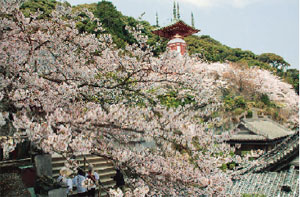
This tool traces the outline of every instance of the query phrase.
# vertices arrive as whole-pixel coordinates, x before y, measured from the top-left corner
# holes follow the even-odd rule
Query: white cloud
[[[185,3],[189,3],[199,7],[213,7],[218,6],[227,5],[238,8],[242,8],[254,3],[258,2],[263,0],[176,0],[179,2]]]

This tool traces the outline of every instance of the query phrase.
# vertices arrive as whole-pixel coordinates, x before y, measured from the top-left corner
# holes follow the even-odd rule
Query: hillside
[[[295,69],[287,69],[291,65],[280,56],[272,53],[265,53],[258,55],[248,50],[242,50],[239,48],[232,48],[222,44],[214,39],[207,35],[203,35],[201,36],[190,36],[185,39],[189,47],[189,54],[200,54],[201,58],[209,62],[234,62],[239,64],[243,64],[249,67],[258,67],[264,69],[269,70],[275,74],[280,77],[286,82],[290,83],[294,88],[298,95],[299,93],[299,70]]]
[[[223,44],[207,35],[197,36],[193,35],[186,38],[185,39],[189,47],[187,52],[190,54],[198,54],[204,60],[208,62],[236,62],[240,64],[244,64],[250,67],[254,66],[272,71],[275,74],[294,87],[295,91],[299,94],[299,71],[296,69],[288,69],[289,65],[281,56],[271,53],[265,53],[258,55],[248,50],[242,50],[239,48],[232,48]],[[114,42],[118,48],[123,48],[128,44],[136,43],[134,39],[128,32],[125,27],[127,26],[134,27],[139,24],[145,28],[141,32],[148,36],[148,44],[153,47],[152,52],[157,56],[166,50],[166,46],[167,40],[160,38],[150,32],[157,27],[151,26],[149,22],[128,16],[124,16],[110,1],[100,1],[99,3],[85,4],[72,7],[73,12],[79,11],[83,9],[87,9],[95,15],[100,21],[105,29],[104,32],[95,31],[96,27],[94,22],[93,22],[86,16],[86,20],[78,21],[77,26],[80,32],[85,32],[94,33],[98,35],[101,33],[107,33],[111,34]],[[24,14],[28,16],[30,12],[36,11],[38,9],[44,12],[42,17],[49,17],[49,15],[57,3],[55,0],[44,0],[40,1],[36,0],[28,0],[22,7]],[[68,6],[71,4],[64,3]]]
[[[150,32],[157,27],[151,26],[149,22],[124,15],[109,1],[101,1],[98,3],[88,4],[84,4],[72,7],[72,12],[82,12],[77,19],[76,26],[80,33],[88,32],[99,36],[103,34],[111,34],[113,42],[117,45],[114,47],[125,49],[125,46],[133,44],[139,44],[126,28],[126,25],[134,29],[138,24],[143,26],[141,33],[149,38],[147,42],[155,56],[162,54],[166,49],[167,40],[159,37]],[[257,55],[248,50],[242,50],[238,48],[232,48],[223,44],[207,35],[198,36],[193,35],[185,38],[188,45],[188,53],[191,55],[195,54],[207,63],[220,62],[225,62],[232,63],[236,66],[242,68],[243,70],[256,67],[271,71],[274,74],[282,78],[286,82],[292,85],[295,91],[299,94],[299,74],[297,69],[287,69],[289,65],[283,58],[275,54],[269,53],[265,53]],[[242,114],[251,114],[251,107],[260,108],[265,115],[269,115],[275,120],[281,122],[287,122],[287,117],[285,111],[280,109],[281,104],[270,100],[267,94],[250,94],[246,91],[234,87],[230,89],[224,89],[223,94],[223,101],[226,105],[225,116],[236,117],[236,122]],[[62,4],[53,0],[45,0],[41,1],[35,0],[29,0],[21,7],[25,15],[38,9],[44,12],[41,17],[47,18],[57,3]],[[88,10],[93,13],[103,26],[104,30],[98,30],[96,21],[91,20],[83,11]],[[168,101],[175,99],[176,95],[171,95],[167,97]],[[176,102],[171,101],[171,105],[177,105]],[[71,7],[68,3],[64,5]],[[246,75],[243,77],[251,77]],[[229,125],[222,125],[226,127]]]

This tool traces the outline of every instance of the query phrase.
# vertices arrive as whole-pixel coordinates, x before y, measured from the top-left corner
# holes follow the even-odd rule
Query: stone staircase
[[[101,188],[101,196],[108,196],[106,191],[110,188],[115,186],[116,184],[112,177],[114,177],[116,173],[116,171],[113,165],[112,161],[110,161],[102,157],[101,157],[94,155],[82,155],[75,157],[78,162],[80,167],[86,171],[89,164],[93,164],[95,172],[99,173],[101,183],[105,186]],[[54,156],[53,154],[52,159],[52,166],[53,178],[55,179],[59,176],[59,172],[62,167],[63,167],[66,160],[63,157],[59,156]]]

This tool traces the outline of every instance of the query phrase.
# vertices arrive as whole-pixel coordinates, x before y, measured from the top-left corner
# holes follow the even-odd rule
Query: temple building
[[[235,152],[240,155],[241,151],[259,150],[257,149],[264,150],[263,154],[257,157],[253,163],[249,162],[238,164],[234,171],[232,181],[233,184],[227,187],[226,192],[229,196],[242,196],[245,194],[250,194],[269,197],[278,196],[299,197],[299,130],[293,131],[264,116],[258,116],[257,109],[253,109],[253,118],[246,118],[237,125],[237,132],[233,134],[227,143],[234,145],[238,144],[242,146]]]
[[[238,149],[236,151],[237,154],[241,154],[242,151],[259,150],[257,149],[264,150],[266,153],[272,149],[284,140],[285,138],[294,133],[294,132],[286,128],[274,121],[266,117],[262,118],[247,118],[242,120],[238,125],[236,131],[227,142],[232,145],[239,144],[242,146]]]
[[[233,146],[239,143],[240,148],[236,149],[236,154],[240,154],[244,151],[259,150],[263,150],[265,153],[271,150],[284,140],[286,138],[296,132],[289,129],[267,117],[263,115],[258,116],[259,109],[252,108],[253,116],[249,118],[244,117],[241,121],[236,127],[236,130],[227,142]]]
[[[157,29],[152,32],[153,33],[161,37],[162,37],[166,38],[170,40],[167,44],[167,48],[168,48],[173,51],[177,51],[179,54],[183,55],[186,53],[187,49],[187,45],[185,41],[184,42],[184,37],[194,34],[200,31],[201,30],[196,29],[192,26],[187,25],[186,23],[181,20],[180,21],[179,7],[177,3],[177,13],[176,11],[176,7],[174,2],[174,8],[173,13],[174,17],[171,24],[168,25]],[[194,24],[193,14],[192,16],[192,24]]]
[[[243,196],[243,194],[256,194],[257,196],[261,196],[272,197],[276,196],[299,197],[299,131],[298,131],[284,139],[281,143],[276,146],[271,150],[257,158],[255,163],[246,163],[238,167],[235,171],[233,177],[233,184],[227,187],[227,192],[228,196]]]

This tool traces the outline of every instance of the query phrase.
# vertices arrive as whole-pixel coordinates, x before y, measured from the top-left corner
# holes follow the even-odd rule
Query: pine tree
[[[175,21],[177,19],[176,8],[176,4],[174,0],[173,13],[173,20]]]
[[[194,17],[192,11],[191,14],[191,21],[192,27],[195,27],[194,22]]]
[[[177,17],[178,21],[180,18],[179,5],[178,1],[177,3]]]

